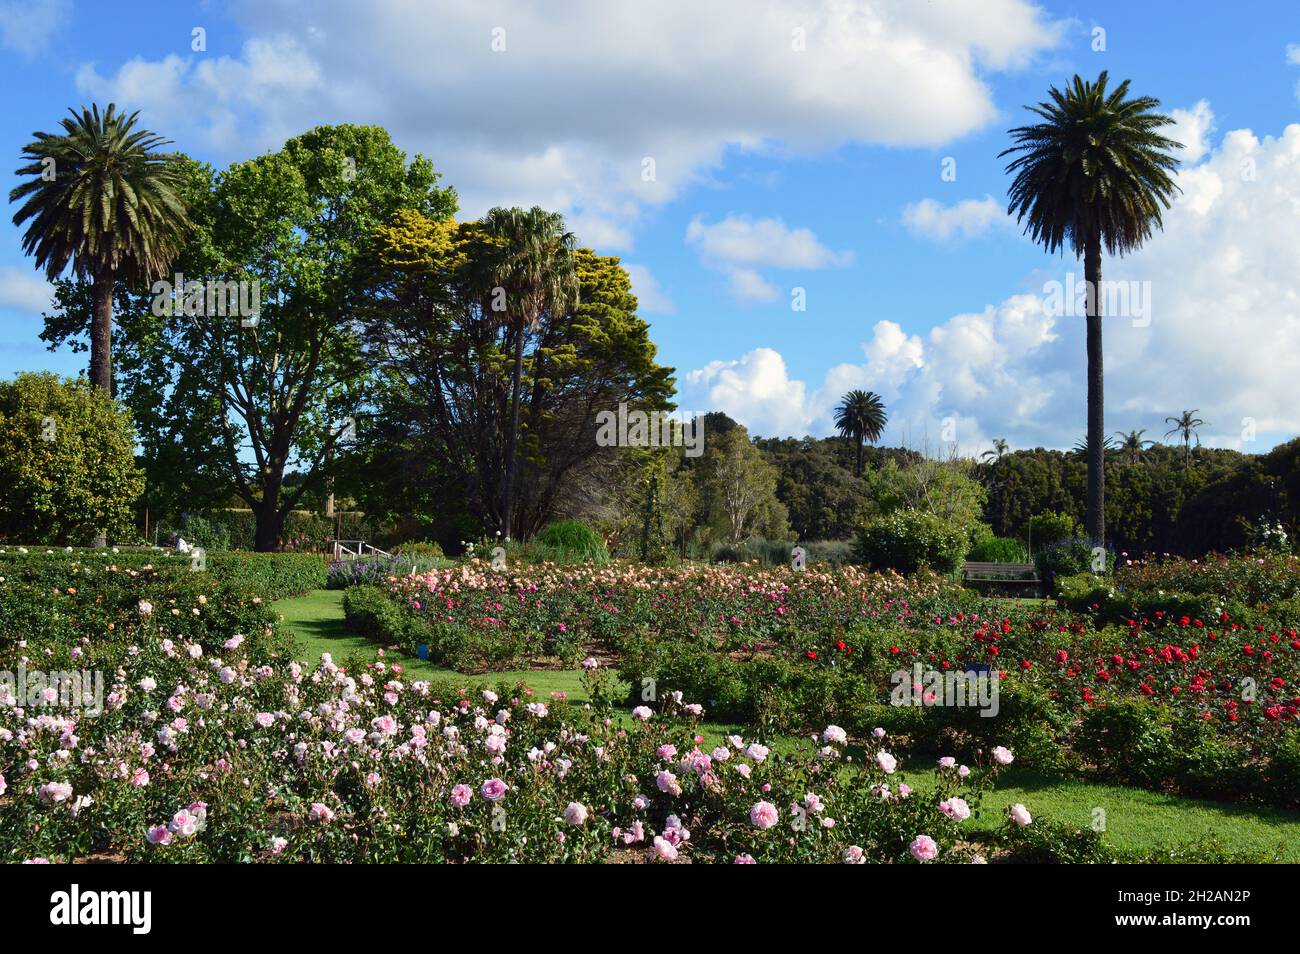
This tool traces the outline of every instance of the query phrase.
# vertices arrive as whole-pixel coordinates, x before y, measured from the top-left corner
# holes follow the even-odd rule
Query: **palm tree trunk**
[[[112,397],[113,387],[111,361],[111,340],[112,328],[114,272],[111,267],[106,266],[93,276],[93,309],[90,332],[91,355],[90,364],[90,384]],[[103,549],[107,544],[106,532],[102,529],[97,531],[92,541],[92,546]]]
[[[863,469],[863,453],[864,455],[863,439],[860,434],[857,439],[855,476],[861,477]]]
[[[520,410],[520,398],[525,325],[521,322],[518,331],[515,347],[515,359],[512,380],[511,419],[509,432],[507,436],[506,466],[503,483],[502,522],[502,530],[507,540],[511,535],[512,521],[514,506],[513,500]]]
[[[1094,228],[1087,240],[1085,251],[1085,276],[1088,292],[1088,301],[1086,322],[1087,360],[1087,457],[1088,463],[1086,517],[1086,531],[1094,547],[1105,545],[1104,485],[1104,405],[1102,327],[1103,315],[1101,285],[1101,247],[1099,231]]]
[[[113,390],[111,359],[111,341],[112,329],[114,272],[111,267],[104,267],[93,277],[93,299],[94,303],[90,335],[91,354],[90,365],[90,378],[92,385],[112,396]]]

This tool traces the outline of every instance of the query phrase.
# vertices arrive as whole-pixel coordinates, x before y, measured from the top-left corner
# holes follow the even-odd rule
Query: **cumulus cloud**
[[[727,273],[734,297],[743,302],[772,301],[780,292],[757,270],[762,267],[789,269],[816,269],[850,264],[853,260],[852,252],[836,252],[823,245],[809,228],[788,228],[780,218],[754,218],[731,214],[710,225],[697,216],[688,224],[685,243],[696,248],[705,264]]]
[[[1300,249],[1293,240],[1295,215],[1300,206],[1300,125],[1290,125],[1276,138],[1236,129],[1212,144],[1213,113],[1199,104],[1187,112],[1206,132],[1203,160],[1177,174],[1182,189],[1159,232],[1135,255],[1105,260],[1103,278],[1145,296],[1148,314],[1110,314],[1105,323],[1107,431],[1146,428],[1151,435],[1164,434],[1164,417],[1195,407],[1207,422],[1200,435],[1206,444],[1264,450],[1271,440],[1300,433],[1300,408],[1292,398],[1300,372]],[[1036,276],[1033,290],[947,319],[925,332],[909,332],[893,321],[877,321],[859,359],[828,368],[819,387],[788,378],[780,353],[763,348],[735,362],[716,362],[685,377],[688,387],[730,373],[732,386],[719,392],[733,418],[755,422],[759,434],[832,434],[830,411],[843,393],[858,386],[882,394],[892,418],[885,440],[917,446],[939,442],[948,422],[962,452],[976,453],[996,437],[1006,437],[1013,446],[1070,447],[1085,434],[1085,344],[1082,318],[1052,310],[1042,281],[1082,280],[1082,265],[1066,258],[1059,274]],[[765,397],[748,399],[741,383],[764,381]],[[1242,444],[1249,423],[1259,435],[1256,445]],[[779,414],[773,409],[772,391],[784,395]],[[690,394],[696,401],[713,396],[706,390]]]
[[[1064,28],[1026,0],[931,0],[806,0],[760,5],[747,0],[668,0],[651,6],[590,0],[543,6],[498,0],[449,0],[421,5],[402,0],[372,0],[362,12],[345,0],[242,0],[232,8],[248,40],[238,58],[135,60],[109,72],[86,66],[78,76],[87,92],[135,92],[151,123],[155,113],[175,122],[173,135],[205,135],[233,159],[276,146],[286,136],[321,122],[362,121],[383,124],[408,149],[424,151],[458,188],[468,215],[496,204],[539,204],[588,218],[624,239],[646,207],[665,202],[718,168],[729,150],[819,151],[852,142],[910,146],[936,146],[981,128],[998,117],[985,77],[992,71],[1016,69],[1058,45]]]
[[[747,427],[753,435],[803,434],[811,423],[805,407],[805,384],[790,378],[783,357],[772,348],[757,348],[737,360],[715,361],[700,369],[688,372],[683,379],[680,406],[701,411],[723,411]]]
[[[901,217],[903,223],[913,235],[940,241],[948,241],[955,237],[970,238],[981,236],[997,225],[1010,223],[1009,218],[1002,204],[988,194],[982,199],[966,199],[948,207],[935,200],[927,198],[905,207]]]
[[[0,309],[38,314],[50,308],[53,289],[45,279],[30,269],[25,269],[5,266],[0,268]]]
[[[0,46],[30,58],[44,51],[53,35],[63,28],[69,20],[72,7],[71,0],[7,0],[0,3]]]
[[[1174,125],[1168,128],[1165,134],[1170,138],[1183,144],[1183,149],[1179,151],[1179,158],[1183,163],[1194,164],[1204,157],[1211,149],[1210,135],[1214,130],[1214,117],[1208,101],[1201,99],[1191,110],[1173,109],[1170,115],[1175,121]]]
[[[665,293],[648,267],[641,264],[622,262],[623,267],[629,274],[632,284],[632,289],[638,300],[638,311],[644,313],[667,314],[676,314],[676,308],[669,296]]]

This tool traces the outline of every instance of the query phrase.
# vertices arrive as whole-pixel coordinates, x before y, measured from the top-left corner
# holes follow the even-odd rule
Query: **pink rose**
[[[753,806],[750,813],[751,824],[760,829],[766,830],[775,825],[779,819],[778,810],[771,802],[761,801]]]
[[[911,844],[909,849],[911,854],[919,861],[926,862],[934,860],[938,854],[938,846],[932,838],[926,835],[919,835]]]

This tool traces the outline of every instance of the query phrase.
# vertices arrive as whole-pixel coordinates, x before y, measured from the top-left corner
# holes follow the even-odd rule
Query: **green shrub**
[[[1276,742],[1269,753],[1266,774],[1276,804],[1291,808],[1300,808],[1300,729],[1292,725]]]
[[[1201,720],[1185,718],[1176,723],[1174,730],[1174,754],[1169,781],[1183,794],[1194,797],[1240,800],[1248,797],[1258,788],[1259,768],[1248,763],[1240,746],[1225,738],[1210,724]]]
[[[201,547],[208,551],[225,551],[230,549],[231,535],[229,527],[197,515],[185,515],[175,527],[169,527],[165,524],[160,526],[160,539],[167,541],[173,532],[193,546]]]
[[[1089,538],[1076,536],[1068,539],[1061,540],[1037,549],[1035,555],[1034,562],[1040,578],[1069,576],[1091,571],[1093,562],[1093,547]],[[1113,565],[1114,555],[1112,551],[1105,551],[1105,569],[1109,570]]]
[[[563,520],[549,524],[536,534],[531,543],[534,558],[556,562],[591,562],[602,564],[609,562],[609,553],[602,539],[591,527],[577,520]]]
[[[1045,546],[1081,535],[1082,529],[1074,517],[1066,513],[1049,511],[1033,516],[1029,521],[1027,538],[1035,549],[1041,546]]]
[[[396,646],[413,656],[418,655],[420,646],[426,647],[428,661],[462,672],[471,673],[492,670],[506,670],[523,664],[546,649],[541,634],[521,627],[507,626],[473,626],[436,620],[404,605],[381,587],[363,584],[347,588],[343,600],[345,620],[350,630],[385,646]]]
[[[1069,825],[1040,818],[1025,827],[1009,823],[998,831],[997,844],[1005,853],[1003,860],[1016,863],[1047,864],[1105,864],[1114,861],[1114,852],[1102,840],[1100,832],[1087,828],[1079,828]]]
[[[229,552],[206,555],[207,569],[217,578],[245,588],[260,595],[264,600],[273,601],[299,595],[326,587],[327,565],[323,557],[316,554],[284,553]]]
[[[986,752],[1001,744],[1015,751],[1018,765],[1043,769],[1060,769],[1068,767],[1069,756],[1064,744],[1070,725],[1070,717],[1057,702],[1049,688],[1012,675],[999,679],[997,686],[997,716],[985,716],[977,706],[934,707],[924,711],[932,714],[932,734],[942,726],[958,750],[972,754],[978,750]]]
[[[1123,782],[1147,786],[1155,785],[1173,775],[1177,761],[1171,714],[1165,709],[1142,700],[1115,697],[1087,712],[1075,734],[1074,745],[1080,754],[1094,763],[1099,774]]]
[[[89,544],[101,530],[112,540],[139,539],[134,526],[134,505],[144,490],[144,476],[134,460],[135,431],[128,411],[84,380],[67,380],[50,373],[21,373],[12,381],[0,382],[0,529],[0,539],[18,543]]]
[[[409,541],[398,545],[393,551],[394,555],[406,557],[416,557],[440,560],[446,558],[440,544],[435,541]]]
[[[294,510],[286,514],[281,540],[285,549],[297,552],[329,553],[334,538],[355,540],[359,539],[383,548],[393,528],[358,512],[341,511],[333,518],[327,518],[322,513],[306,510]],[[225,541],[225,548],[251,551],[255,549],[256,520],[252,510],[228,508],[209,511],[202,516],[212,534]],[[163,543],[165,534],[175,530],[192,543],[191,533],[185,529],[194,518],[190,516],[183,521],[179,518],[159,521],[160,532],[156,539]]]
[[[933,569],[941,573],[953,573],[962,565],[968,546],[968,537],[964,531],[930,514],[911,510],[898,510],[868,523],[859,533],[856,554],[858,561],[874,569],[892,569],[905,573],[913,573],[923,568]]]
[[[990,536],[978,539],[967,555],[966,560],[974,562],[1011,563],[1029,563],[1028,552],[1020,541],[1013,538]]]
[[[120,573],[134,572],[176,580],[206,576],[245,591],[264,601],[269,602],[323,588],[326,580],[326,563],[319,554],[237,552],[205,553],[206,570],[194,572],[190,555],[157,548],[110,550],[87,550],[20,553],[15,547],[0,551],[0,577],[42,584],[52,588],[66,588]]]

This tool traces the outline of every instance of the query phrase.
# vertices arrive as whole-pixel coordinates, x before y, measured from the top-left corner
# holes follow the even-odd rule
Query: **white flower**
[[[1012,821],[1017,825],[1021,827],[1029,825],[1032,821],[1032,817],[1026,807],[1020,803],[1014,803],[1009,810],[1009,814]]]

